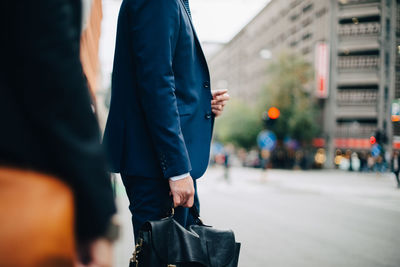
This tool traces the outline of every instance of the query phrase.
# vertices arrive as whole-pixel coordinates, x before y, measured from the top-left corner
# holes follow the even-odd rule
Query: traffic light
[[[375,136],[371,136],[370,139],[370,144],[373,145],[376,143],[376,137]]]
[[[271,107],[268,111],[268,115],[269,119],[275,120],[279,118],[280,114],[280,110],[279,109],[275,107]]]
[[[279,109],[275,107],[271,107],[264,113],[263,117],[264,123],[265,121],[265,126],[268,128],[272,128],[275,124],[276,120],[280,117],[280,111]]]

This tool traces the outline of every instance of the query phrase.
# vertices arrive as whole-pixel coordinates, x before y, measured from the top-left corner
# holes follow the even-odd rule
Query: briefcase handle
[[[196,205],[193,205],[190,209],[189,207],[189,211],[193,218],[196,224],[200,226],[206,226],[200,218],[200,214]],[[175,214],[175,210],[172,196],[170,199],[170,212],[168,216],[169,217],[173,218]]]

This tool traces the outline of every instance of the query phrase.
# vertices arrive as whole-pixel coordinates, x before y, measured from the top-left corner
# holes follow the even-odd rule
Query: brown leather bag
[[[0,266],[37,267],[56,267],[73,266],[75,257],[74,222],[74,210],[73,195],[70,188],[59,180],[53,177],[29,171],[4,168],[0,168]]]

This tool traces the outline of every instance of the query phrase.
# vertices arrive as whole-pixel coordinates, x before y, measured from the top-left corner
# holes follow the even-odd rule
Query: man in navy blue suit
[[[208,165],[214,118],[221,114],[229,96],[225,90],[211,93],[210,78],[206,61],[192,23],[188,0],[124,0],[121,6],[118,23],[116,48],[112,81],[112,94],[110,111],[105,132],[104,141],[111,164],[111,171],[121,174],[129,198],[133,224],[136,236],[141,226],[148,220],[158,220],[164,216],[172,195],[174,204],[177,208],[175,212],[175,219],[184,226],[192,224],[192,219],[187,210],[194,204],[199,208],[199,203],[196,190],[196,179],[203,175]]]

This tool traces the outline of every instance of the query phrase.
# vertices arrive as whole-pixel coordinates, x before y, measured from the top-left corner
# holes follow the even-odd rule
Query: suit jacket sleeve
[[[180,126],[180,120],[175,93],[175,82],[173,68],[173,56],[180,51],[175,51],[180,25],[179,5],[177,1],[155,0],[140,0],[130,2],[130,28],[132,40],[132,48],[140,100],[152,138],[165,178],[183,174],[191,171],[191,166],[187,150]]]
[[[71,185],[75,195],[77,222],[77,230],[79,239],[92,239],[104,234],[115,209],[109,176],[106,171],[105,161],[101,145],[97,121],[91,109],[89,95],[79,58],[80,18],[80,1],[62,0],[43,0],[37,1],[26,0],[18,2],[16,12],[17,30],[20,39],[15,44],[20,52],[16,57],[15,61],[20,63],[20,79],[16,82],[20,88],[22,105],[34,131],[26,134],[41,134],[36,138],[47,140],[47,144],[41,152],[49,154],[47,166],[51,166],[48,171],[56,175]]]

